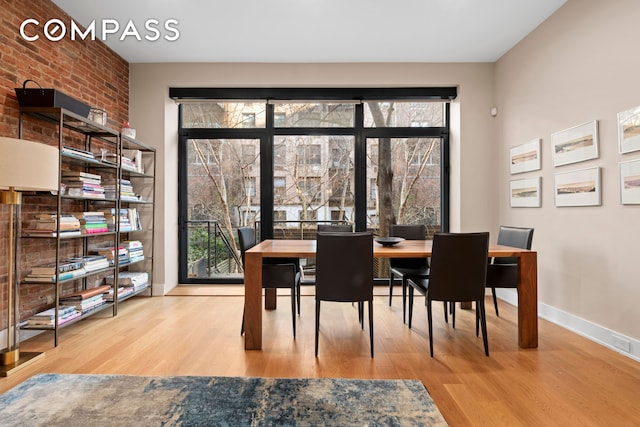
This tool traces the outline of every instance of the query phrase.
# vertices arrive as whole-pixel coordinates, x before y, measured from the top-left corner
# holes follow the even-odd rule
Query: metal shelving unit
[[[21,280],[22,284],[50,286],[55,290],[53,308],[50,304],[42,309],[55,308],[55,317],[53,325],[22,325],[22,329],[35,330],[52,330],[54,334],[54,346],[58,345],[60,329],[108,309],[112,309],[112,315],[116,316],[119,302],[145,292],[152,296],[154,202],[155,194],[155,150],[139,141],[122,136],[119,132],[96,123],[65,109],[28,107],[20,109],[19,124],[19,137],[22,137],[25,116],[48,122],[57,126],[57,144],[60,151],[59,166],[58,193],[47,196],[53,199],[51,212],[55,217],[55,230],[46,235],[32,235],[23,231],[20,239],[51,239],[55,241],[55,254],[52,258],[56,274],[51,280]],[[76,292],[92,289],[106,282],[105,277],[113,275],[111,287],[113,300],[83,311],[81,316],[60,324],[59,313],[61,302],[71,285]],[[66,194],[63,182],[63,171],[69,170],[94,173],[111,181],[115,185],[113,196],[101,198],[79,196]],[[61,236],[60,219],[62,214],[76,214],[94,211],[111,211],[115,222],[109,231],[73,236]],[[98,245],[114,248],[114,253],[109,268],[102,268],[67,279],[61,279],[59,269],[61,262],[73,252],[75,257],[88,255]],[[118,299],[118,273],[128,271],[148,271],[149,279],[146,285]],[[118,255],[121,244],[134,237],[143,242],[144,258],[122,263]],[[120,227],[120,210],[134,205],[145,207],[137,211],[143,228],[135,231],[123,231]],[[122,179],[129,180],[142,191],[140,198],[135,200],[122,200]],[[132,150],[138,154],[139,161],[144,161],[139,170],[128,170],[123,167],[122,154]],[[63,151],[64,146],[73,144],[73,148],[97,155],[93,158]],[[44,194],[35,194],[40,198]]]

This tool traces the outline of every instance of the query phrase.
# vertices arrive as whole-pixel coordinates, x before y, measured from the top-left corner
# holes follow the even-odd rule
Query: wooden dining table
[[[245,254],[244,274],[245,298],[244,320],[245,332],[245,350],[258,350],[262,348],[262,258],[312,258],[316,256],[316,240],[265,240],[248,250]],[[538,344],[537,281],[537,252],[530,250],[498,245],[489,245],[489,257],[514,257],[519,259],[518,280],[518,343],[520,348],[537,348]],[[374,241],[373,254],[375,258],[407,258],[430,257],[432,253],[432,240],[406,240],[392,246],[384,246]],[[265,307],[275,308],[275,290],[265,290]]]

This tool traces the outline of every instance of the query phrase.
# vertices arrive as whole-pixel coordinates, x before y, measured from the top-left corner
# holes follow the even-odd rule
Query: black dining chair
[[[434,235],[429,279],[409,279],[409,307],[408,322],[411,329],[412,322],[414,289],[426,297],[430,350],[431,358],[433,355],[432,300],[441,301],[451,304],[458,302],[476,302],[477,311],[482,330],[485,354],[489,356],[484,299],[485,287],[486,283],[489,236],[488,232],[478,233],[438,233]],[[455,329],[455,309],[452,314],[452,322]],[[461,267],[461,260],[465,262]]]
[[[390,270],[389,275],[389,307],[392,303],[393,290],[394,282],[397,276],[401,280],[402,288],[403,320],[405,323],[406,313],[407,282],[408,278],[424,279],[429,277],[429,263],[428,258],[422,257],[420,258],[390,258],[389,261]],[[426,240],[426,226],[422,224],[411,225],[405,224],[400,225],[394,224],[390,226],[389,235],[393,237],[401,237],[407,240]]]
[[[316,258],[304,258],[305,262],[305,267],[304,269],[301,267],[302,276],[300,281],[300,285],[315,285],[315,279],[313,278],[315,274],[316,262]],[[352,224],[317,224],[317,231],[336,232],[353,232],[353,228]],[[300,292],[298,292],[298,315],[300,308]],[[305,278],[305,274],[310,274],[312,277],[306,277]]]
[[[496,316],[499,316],[498,304],[496,294],[496,288],[513,288],[517,289],[518,281],[518,258],[506,257],[494,257],[492,261],[488,266],[486,287],[491,288]],[[500,226],[496,244],[530,250],[532,245],[532,241],[534,229],[508,226]]]
[[[316,289],[315,293],[316,305],[315,354],[317,358],[319,335],[321,301],[346,302],[357,302],[359,306],[361,328],[365,328],[362,314],[364,303],[368,302],[368,310],[371,358],[374,356],[373,325],[373,237],[371,232],[357,232],[353,233],[335,232],[318,232],[317,241],[316,264]]]
[[[291,307],[292,313],[293,335],[295,340],[296,334],[296,306],[297,294],[299,290],[300,277],[299,262],[297,258],[264,258],[262,269],[262,288],[266,289],[277,288],[286,288],[291,290]],[[249,227],[238,228],[238,236],[242,263],[244,268],[245,256],[245,252],[256,245],[256,237],[253,229]],[[244,308],[241,331],[241,335],[244,334]]]

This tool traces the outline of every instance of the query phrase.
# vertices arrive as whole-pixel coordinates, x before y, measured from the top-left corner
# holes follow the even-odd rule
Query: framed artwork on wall
[[[619,149],[620,153],[627,153],[640,150],[640,106],[621,112],[617,113],[618,121],[618,131]]]
[[[594,206],[601,205],[601,168],[599,167],[585,169],[572,171],[555,174],[554,192],[555,204],[558,207],[571,206]]]
[[[554,166],[559,166],[583,161],[598,158],[598,122],[596,120],[554,133],[551,136],[553,161]]]
[[[620,196],[621,204],[640,204],[640,159],[619,163],[620,181]]]
[[[514,174],[542,169],[541,168],[541,139],[535,139],[528,142],[511,148],[510,151],[510,173]]]
[[[510,207],[541,207],[541,177],[532,177],[534,178],[519,179],[510,181]]]

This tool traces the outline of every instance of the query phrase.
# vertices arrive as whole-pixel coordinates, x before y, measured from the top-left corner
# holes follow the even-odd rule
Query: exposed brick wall
[[[19,27],[26,18],[33,18],[43,23],[52,18],[60,19],[68,24],[71,18],[49,0],[10,0],[3,2],[0,12],[0,136],[18,137],[19,108],[14,89],[21,86],[26,79],[36,80],[43,88],[55,88],[92,106],[107,110],[109,128],[119,129],[128,116],[129,86],[129,64],[100,41],[72,41],[67,38],[54,43],[41,36],[36,42],[27,42],[20,37]],[[6,206],[0,206],[0,330],[6,327],[7,240],[8,210]],[[21,286],[20,299],[23,320],[38,309],[53,303],[52,286]],[[52,144],[57,142],[53,137],[56,133],[55,127],[30,120],[25,125],[23,138]],[[24,256],[46,260],[51,258],[51,242],[24,240],[21,252]],[[48,210],[48,206],[31,206],[22,206],[23,214],[40,210]],[[38,199],[28,198],[32,204],[38,203]]]

